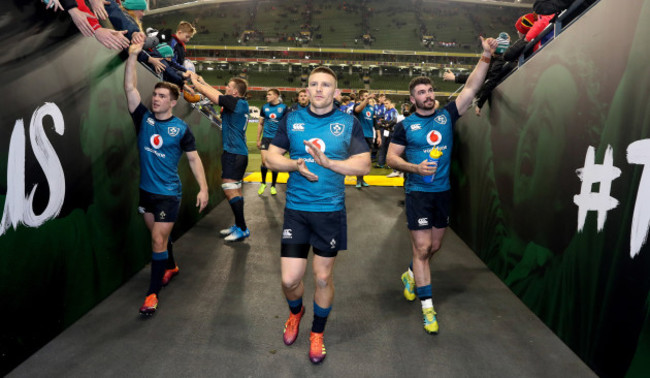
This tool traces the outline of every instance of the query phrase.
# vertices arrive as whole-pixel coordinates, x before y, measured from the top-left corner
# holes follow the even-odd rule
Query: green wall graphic
[[[648,302],[650,290],[650,244],[647,239],[650,211],[650,171],[644,171],[645,164],[650,165],[650,71],[646,68],[650,57],[650,1],[630,1],[622,8],[614,0],[603,0],[516,72],[495,90],[489,109],[478,118],[472,115],[463,117],[457,129],[453,175],[456,191],[452,226],[497,275],[560,337],[601,376],[650,375],[648,315]]]
[[[37,22],[31,19],[41,12],[30,7],[41,5],[35,2],[30,6],[10,9],[8,17],[39,27],[35,35],[18,35],[37,45],[15,50],[10,60],[6,55],[0,63],[4,97],[0,113],[0,208],[3,226],[0,231],[0,375],[4,374],[88,311],[143,267],[150,259],[150,239],[142,218],[137,212],[139,169],[134,126],[127,110],[123,86],[123,57],[102,48],[94,40],[70,35],[69,21],[47,16]],[[195,135],[210,189],[210,209],[222,199],[220,175],[221,132],[180,99],[174,113],[187,122]],[[179,165],[184,194],[179,217],[173,236],[178,237],[201,217],[194,206],[198,187],[184,156]],[[148,105],[156,78],[144,69],[139,67],[139,88],[144,102]],[[42,117],[42,128],[31,128],[37,110],[59,110],[62,118],[56,122],[49,114]],[[33,220],[53,205],[59,212],[39,222]],[[62,170],[62,180],[56,180],[57,168]],[[64,198],[58,207],[52,198]]]

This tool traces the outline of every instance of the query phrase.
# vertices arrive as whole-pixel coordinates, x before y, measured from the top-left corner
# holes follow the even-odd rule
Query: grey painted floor
[[[258,197],[256,193],[259,184],[245,184],[245,210],[252,237],[241,243],[227,245],[217,235],[217,230],[233,223],[231,210],[225,201],[176,243],[175,253],[181,272],[161,293],[159,311],[151,319],[141,320],[137,311],[143,300],[149,277],[148,266],[104,301],[12,372],[13,377],[172,376],[295,377],[317,375],[336,377],[371,377],[418,376],[456,377],[594,377],[590,369],[511,293],[451,230],[446,234],[442,249],[432,261],[432,284],[441,332],[434,337],[423,331],[419,302],[408,303],[403,299],[400,276],[410,262],[410,244],[405,223],[404,207],[398,206],[404,191],[400,188],[371,187],[359,191],[351,187],[347,189],[349,250],[338,254],[335,271],[336,298],[325,332],[327,359],[316,367],[308,361],[308,336],[312,315],[313,280],[309,269],[306,278],[305,302],[307,310],[298,340],[290,347],[283,345],[281,333],[289,310],[280,288],[279,252],[285,185],[279,185],[279,195]]]

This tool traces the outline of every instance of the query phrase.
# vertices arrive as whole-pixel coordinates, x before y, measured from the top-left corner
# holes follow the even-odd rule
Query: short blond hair
[[[188,33],[191,37],[195,35],[196,33],[196,28],[190,23],[186,21],[180,21],[177,28],[177,32],[183,32]]]

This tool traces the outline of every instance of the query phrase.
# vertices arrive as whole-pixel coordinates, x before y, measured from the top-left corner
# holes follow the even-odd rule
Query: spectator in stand
[[[551,20],[555,17],[555,14],[550,14],[546,15],[538,15],[537,20],[531,28],[526,35],[526,41],[530,42],[534,40],[549,24]],[[554,34],[553,32],[550,32],[539,41],[535,46],[533,51],[537,51],[541,46],[553,38]]]
[[[67,11],[75,25],[84,36],[89,37],[93,36],[106,48],[117,50],[128,48],[130,41],[125,37],[126,31],[124,30],[119,31],[103,28],[99,23],[96,17],[85,4],[84,0],[61,0],[51,6],[53,10],[62,9]]]
[[[530,13],[521,16],[516,22],[515,27],[517,31],[519,39],[515,42],[508,48],[504,54],[504,59],[509,62],[516,62],[528,43],[526,39],[527,34],[535,23],[537,19],[537,15],[534,13]]]
[[[176,34],[172,34],[172,40],[170,44],[174,52],[173,61],[182,67],[185,63],[186,49],[185,44],[189,42],[196,33],[195,27],[190,23],[186,21],[181,21],[177,28]]]
[[[497,47],[493,53],[488,70],[485,81],[478,92],[476,97],[475,114],[480,117],[481,109],[484,104],[491,96],[493,90],[501,81],[505,75],[511,71],[514,65],[505,61],[504,56],[505,51],[509,48],[510,42],[510,36],[505,32],[501,32],[496,40],[497,44]]]
[[[166,43],[160,43],[156,48],[155,54],[162,58],[161,64],[165,66],[164,70],[162,71],[162,75],[163,81],[171,82],[175,84],[183,91],[185,81],[182,74],[188,70],[183,66],[178,67],[175,63],[173,59],[174,55],[173,49]]]
[[[447,68],[443,74],[443,81],[453,81],[456,83],[461,84],[465,84],[466,81],[469,76],[469,74],[460,73],[456,74],[454,74],[451,70]]]

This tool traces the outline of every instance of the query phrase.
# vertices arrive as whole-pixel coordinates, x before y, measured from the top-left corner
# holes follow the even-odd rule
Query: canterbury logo
[[[428,218],[424,217],[426,218],[419,218],[418,220],[418,224],[421,226],[427,226],[428,224]]]
[[[291,239],[292,237],[292,229],[284,229],[282,238],[285,239]]]

